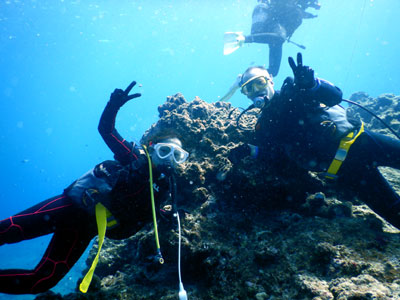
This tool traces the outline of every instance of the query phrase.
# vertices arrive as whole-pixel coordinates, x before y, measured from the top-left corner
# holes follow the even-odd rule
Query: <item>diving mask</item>
[[[264,76],[257,76],[259,77],[252,78],[246,82],[241,86],[241,93],[251,98],[258,94],[260,92],[266,90],[268,86],[270,83],[270,79]]]
[[[172,159],[176,164],[180,164],[186,161],[189,155],[190,154],[177,145],[170,143],[157,143],[154,147],[155,152],[159,159],[164,160],[168,159]]]

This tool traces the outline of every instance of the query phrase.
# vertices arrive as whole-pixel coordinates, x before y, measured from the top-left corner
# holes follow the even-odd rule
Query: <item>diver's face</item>
[[[172,139],[168,139],[160,142],[156,144],[152,147],[153,151],[152,152],[152,158],[153,164],[157,167],[170,167],[174,168],[177,165],[182,163],[186,161],[189,155],[190,154],[181,148],[181,143],[178,139],[174,138]]]
[[[265,103],[265,97],[268,101],[274,96],[273,81],[265,76],[260,76],[252,80],[242,87],[241,92],[248,97],[247,98],[251,99],[256,107],[262,108]]]

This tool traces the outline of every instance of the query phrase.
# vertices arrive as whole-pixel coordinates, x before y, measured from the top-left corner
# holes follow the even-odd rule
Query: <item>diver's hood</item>
[[[269,79],[271,79],[271,76],[267,70],[263,67],[259,66],[260,67],[251,67],[246,70],[243,74],[240,81],[240,87],[248,83],[254,79],[260,77],[265,77]]]

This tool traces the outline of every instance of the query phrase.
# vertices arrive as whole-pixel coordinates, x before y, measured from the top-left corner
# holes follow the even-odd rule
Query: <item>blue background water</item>
[[[198,1],[178,0],[130,1],[124,0],[104,1],[39,0],[0,0],[0,178],[0,220],[38,202],[58,194],[75,179],[99,162],[112,157],[97,131],[98,120],[111,92],[117,87],[124,88],[134,79],[143,86],[135,88],[135,92],[141,92],[144,96],[124,106],[118,115],[117,128],[125,138],[139,140],[142,134],[158,117],[157,107],[169,96],[181,91],[189,102],[196,96],[213,103],[228,90],[236,76],[252,64],[268,64],[267,46],[255,44],[247,45],[228,56],[223,56],[223,33],[227,31],[242,31],[246,34],[250,32],[251,14],[256,0],[216,1],[206,0]],[[304,63],[313,67],[317,75],[330,81],[341,87],[346,98],[356,91],[364,91],[374,96],[384,93],[400,94],[399,52],[400,44],[398,37],[400,0],[321,0],[321,8],[316,19],[305,20],[291,39],[308,47],[303,52]],[[21,267],[33,268],[46,248],[49,237],[0,247],[0,268]],[[287,56],[295,56],[300,49],[291,44],[285,44],[280,74],[274,80],[279,88],[285,77],[292,74],[287,62]],[[71,292],[84,264],[84,256],[66,278],[53,290],[64,293]],[[248,106],[247,99],[237,93],[230,101],[236,106]],[[0,294],[0,299],[32,299],[32,296],[5,296]]]

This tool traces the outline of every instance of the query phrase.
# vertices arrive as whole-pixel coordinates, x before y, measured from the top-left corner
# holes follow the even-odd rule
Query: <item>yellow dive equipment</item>
[[[361,126],[358,132],[355,136],[353,131],[351,132],[345,137],[341,139],[338,149],[335,156],[326,173],[325,172],[325,177],[329,179],[336,179],[337,175],[336,175],[346,157],[351,146],[364,130],[364,123],[362,122]]]
[[[161,264],[165,263],[161,253],[159,240],[158,233],[156,215],[155,208],[155,204],[153,186],[152,165],[151,159],[146,146],[142,145],[145,151],[148,160],[149,168],[149,172],[150,192],[152,208],[152,211],[154,227],[155,238],[157,250],[157,255],[159,263]]]
[[[106,231],[106,228],[114,226],[117,223],[110,212],[101,203],[97,203],[95,207],[96,219],[98,231],[98,250],[95,258],[92,263],[91,267],[80,284],[79,288],[82,293],[86,293],[92,280],[94,272],[98,262],[101,249],[103,244]],[[107,222],[107,218],[112,218],[111,222]]]
[[[89,270],[83,279],[79,287],[79,288],[82,293],[86,293],[92,280],[95,269],[97,265],[99,259],[100,253],[104,240],[107,227],[115,226],[117,222],[109,210],[101,203],[97,203],[95,207],[96,220],[97,224],[98,232],[98,250],[96,255]],[[148,159],[149,167],[149,173],[150,191],[152,207],[152,211],[156,244],[157,250],[157,257],[160,264],[164,264],[164,260],[161,253],[159,240],[158,233],[156,216],[154,195],[153,186],[152,165],[150,156],[147,150],[146,146],[143,145],[146,155]]]

